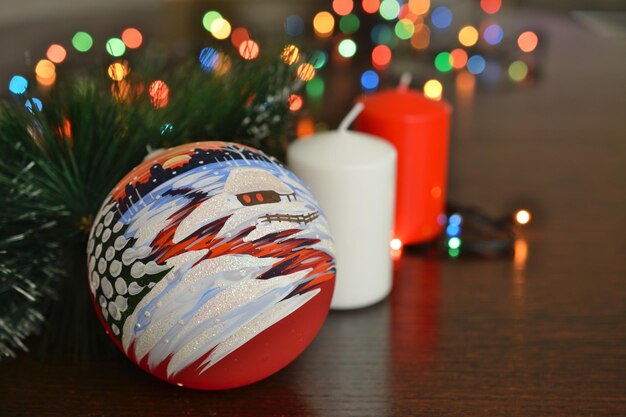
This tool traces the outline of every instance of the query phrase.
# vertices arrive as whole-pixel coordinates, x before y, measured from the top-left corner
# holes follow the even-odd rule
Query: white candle
[[[391,238],[394,216],[396,163],[397,157],[395,148],[385,141],[374,136],[346,130],[363,108],[359,102],[346,117],[337,130],[317,134],[291,144],[287,153],[288,166],[309,186],[327,217],[335,243],[337,270],[335,290],[331,305],[335,309],[348,309],[364,307],[384,299],[390,292],[392,285],[392,263],[389,244]]]

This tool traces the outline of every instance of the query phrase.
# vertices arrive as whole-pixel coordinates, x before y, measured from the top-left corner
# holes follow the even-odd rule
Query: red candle
[[[422,93],[402,87],[360,97],[365,107],[355,123],[356,129],[385,139],[394,145],[398,153],[396,205],[394,236],[404,244],[411,244],[429,241],[441,233],[442,225],[441,216],[445,210],[448,144],[451,107],[447,102],[427,99]]]

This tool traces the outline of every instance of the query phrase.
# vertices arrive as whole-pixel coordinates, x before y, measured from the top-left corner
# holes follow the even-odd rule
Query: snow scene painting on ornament
[[[232,143],[216,142],[199,142],[172,148],[145,161],[128,174],[108,196],[95,219],[88,243],[88,277],[94,304],[103,325],[117,346],[132,360],[151,374],[175,384],[202,389],[223,389],[249,384],[270,375],[287,365],[305,349],[319,330],[327,314],[334,286],[335,268],[333,245],[325,218],[307,187],[290,171],[276,160],[255,149]]]

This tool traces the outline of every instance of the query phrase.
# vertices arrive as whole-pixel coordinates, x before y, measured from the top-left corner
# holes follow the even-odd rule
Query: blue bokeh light
[[[483,34],[483,37],[486,42],[491,45],[497,45],[502,41],[503,37],[503,28],[499,25],[494,23],[487,26]]]
[[[361,85],[364,90],[369,91],[375,90],[379,84],[379,76],[375,71],[371,70],[366,70],[361,76]]]
[[[12,94],[21,94],[25,93],[28,87],[28,81],[23,76],[19,75],[14,75],[11,79],[9,83],[9,89]]]
[[[454,237],[459,235],[460,233],[460,227],[457,225],[451,224],[447,226],[446,230],[446,234],[449,236]]]
[[[286,33],[291,36],[297,36],[302,34],[304,30],[304,23],[301,17],[296,15],[289,15],[285,20],[284,25]]]
[[[467,64],[467,68],[469,72],[475,75],[477,75],[483,72],[485,68],[486,64],[485,59],[480,55],[472,55],[468,60]]]
[[[35,112],[33,110],[35,107],[37,111],[41,111],[43,107],[42,101],[38,98],[34,97],[33,98],[26,100],[25,105],[26,109],[28,109],[31,113]]]
[[[431,17],[431,21],[434,26],[439,29],[444,29],[450,26],[453,18],[451,10],[447,7],[443,6],[439,6],[432,11]]]
[[[202,49],[199,55],[199,59],[201,67],[204,71],[212,71],[218,63],[219,57],[217,50],[213,48],[206,47]]]
[[[452,214],[449,218],[448,222],[449,222],[450,225],[460,226],[462,222],[462,217],[458,214]]]

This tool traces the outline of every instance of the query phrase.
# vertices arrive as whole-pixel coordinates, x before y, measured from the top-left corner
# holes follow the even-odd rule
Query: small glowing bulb
[[[390,241],[390,248],[395,251],[399,250],[403,247],[401,239],[395,238]]]
[[[531,213],[524,209],[520,209],[522,210],[518,210],[515,214],[515,219],[518,224],[523,225],[527,224],[530,222],[531,218]]]

